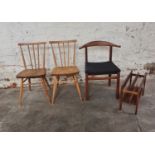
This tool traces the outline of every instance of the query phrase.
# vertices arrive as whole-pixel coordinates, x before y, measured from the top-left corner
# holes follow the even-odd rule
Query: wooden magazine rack
[[[135,114],[137,114],[138,110],[139,103],[141,96],[145,95],[144,94],[146,79],[146,73],[145,75],[135,74],[131,71],[130,73],[125,80],[121,87],[120,96],[120,104],[119,109],[122,110],[122,106],[123,102],[125,102],[136,105]]]

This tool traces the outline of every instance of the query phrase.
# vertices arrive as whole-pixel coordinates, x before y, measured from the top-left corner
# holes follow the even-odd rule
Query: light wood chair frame
[[[45,92],[45,96],[46,95],[50,104],[51,100],[51,99],[48,92],[48,88],[50,89],[49,83],[48,82],[46,78],[46,68],[45,64],[46,56],[46,42],[33,42],[29,43],[19,43],[18,46],[20,47],[20,51],[23,64],[24,68],[23,72],[29,71],[33,71],[31,70],[38,71],[40,69],[41,69],[45,70],[45,74],[41,76],[37,76],[37,75],[23,77],[19,77],[18,76],[16,77],[21,79],[20,86],[20,92],[19,101],[21,108],[23,104],[24,87],[24,84],[27,80],[28,82],[28,87],[30,92],[31,90],[31,79],[37,78],[40,79],[41,84]],[[30,65],[27,64],[27,59],[25,59],[23,48],[27,48],[27,50],[29,57]],[[44,47],[43,48],[43,63],[41,67],[41,65],[40,58],[41,60],[40,51],[40,46]]]
[[[79,96],[82,102],[83,99],[82,98],[80,87],[78,81],[77,74],[78,76],[79,72],[78,68],[76,69],[78,70],[74,72],[74,67],[77,67],[76,64],[76,46],[77,40],[64,40],[62,41],[49,41],[50,46],[52,50],[53,60],[54,60],[55,68],[60,68],[60,74],[55,75],[54,73],[51,74],[53,78],[53,85],[52,100],[52,104],[54,104],[56,93],[57,89],[59,85],[59,81],[62,76],[64,76],[68,79],[70,77],[71,77],[76,88]],[[56,56],[56,51],[55,47],[56,48],[58,49],[58,53],[60,61],[60,64],[58,64]],[[61,69],[66,69],[66,73],[62,74],[61,71]],[[70,61],[70,57],[71,53],[73,57],[72,60],[73,61]],[[71,50],[71,46],[73,46],[72,52]],[[66,47],[67,45],[67,50],[66,50],[65,46]]]

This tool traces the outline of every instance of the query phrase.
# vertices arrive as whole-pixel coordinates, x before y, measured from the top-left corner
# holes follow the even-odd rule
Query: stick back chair
[[[77,77],[78,73],[79,75],[79,70],[77,66],[76,65],[76,40],[66,40],[64,41],[49,41],[49,42],[51,46],[50,46],[52,50],[53,57],[55,65],[55,69],[54,67],[51,74],[53,77],[54,81],[53,86],[52,103],[52,104],[54,103],[57,87],[58,87],[60,78],[64,76],[68,78],[69,77],[71,77],[74,83],[77,90],[79,96],[82,101],[82,98],[80,88]]]
[[[117,80],[116,93],[116,98],[119,98],[119,93],[120,75],[120,70],[112,61],[112,51],[113,47],[117,47],[119,48],[122,46],[114,44],[109,42],[103,41],[93,41],[88,43],[87,43],[80,47],[80,49],[85,49],[85,99],[87,100],[89,99],[88,92],[88,81],[91,80],[108,80],[108,85],[111,86],[111,79],[115,79]],[[88,48],[93,47],[99,47],[101,46],[105,46],[109,47],[109,61],[103,62],[89,62],[88,59]],[[106,77],[97,76],[99,75],[107,75],[105,74],[109,75]]]
[[[42,85],[45,92],[45,94],[48,98],[48,99],[50,103],[50,97],[48,93],[48,86],[50,89],[50,87],[46,78],[45,58],[46,56],[46,42],[38,42],[34,43],[35,42],[31,43],[19,43],[18,46],[19,46],[22,60],[22,65],[23,63],[24,69],[20,72],[18,73],[16,77],[20,79],[21,79],[20,90],[20,96],[19,101],[20,99],[20,103],[21,107],[23,103],[24,87],[24,83],[27,81],[28,81],[29,91],[31,91],[31,79],[37,78],[40,79]]]

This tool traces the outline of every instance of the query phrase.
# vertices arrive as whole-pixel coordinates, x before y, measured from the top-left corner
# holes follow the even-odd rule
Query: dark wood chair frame
[[[111,81],[112,79],[116,79],[117,80],[116,91],[116,97],[118,100],[119,96],[120,80],[120,73],[121,72],[117,73],[117,75],[112,76],[112,74],[108,74],[110,75],[107,77],[98,77],[94,75],[88,75],[86,72],[85,77],[85,99],[87,100],[89,99],[88,90],[89,90],[88,83],[89,80],[108,80],[108,85],[111,86]],[[85,51],[85,64],[88,63],[88,49],[89,47],[100,46],[108,46],[109,48],[109,61],[112,62],[112,55],[113,47],[121,48],[120,47],[122,46],[118,45],[105,41],[93,41],[88,43],[87,43],[80,47],[79,49],[83,49],[84,47]]]

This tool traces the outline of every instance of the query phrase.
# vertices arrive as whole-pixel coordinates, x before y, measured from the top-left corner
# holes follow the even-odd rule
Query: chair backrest
[[[46,48],[46,42],[33,42],[31,43],[20,43],[18,44],[20,48],[21,55],[23,64],[26,70],[27,69],[34,69],[45,68],[45,64]]]
[[[54,62],[56,67],[60,67],[75,66],[76,64],[76,44],[77,40],[66,40],[64,41],[49,41],[49,42],[51,46]]]
[[[108,46],[109,48],[109,61],[112,61],[112,48],[114,47],[118,47],[119,48],[122,46],[118,45],[117,45],[113,43],[105,41],[92,41],[90,42],[89,42],[80,47],[79,49],[81,49],[85,48],[85,61],[87,64],[88,60],[88,55],[87,50],[88,52],[88,47],[101,46]]]

